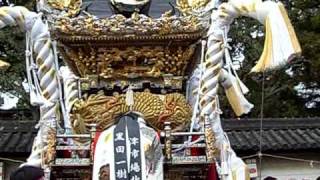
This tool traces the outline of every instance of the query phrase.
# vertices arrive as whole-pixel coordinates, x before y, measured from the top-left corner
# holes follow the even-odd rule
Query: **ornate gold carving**
[[[51,127],[48,131],[47,140],[47,148],[44,154],[44,164],[49,165],[47,164],[51,164],[54,161],[56,153],[55,147],[56,145],[56,130],[52,128]]]
[[[188,126],[190,116],[191,116],[190,108],[189,104],[186,103],[185,97],[178,93],[172,93],[170,94],[165,95],[165,98],[163,102],[164,104],[164,111],[160,114],[158,122],[164,123],[168,118],[169,121],[172,128],[173,126],[176,131],[178,127],[180,129],[182,129],[187,126]],[[185,120],[188,119],[188,121]]]
[[[158,95],[147,92],[134,92],[134,104],[132,107],[132,111],[140,112],[144,117],[148,124],[157,130],[163,130],[163,121],[171,121],[173,129],[177,128],[182,129],[186,127],[190,123],[191,113],[191,107],[187,103],[183,95],[176,93],[165,95]],[[129,112],[129,106],[126,105],[125,99],[125,95],[104,96],[103,92],[98,92],[100,93],[91,95],[75,103],[71,116],[71,120],[75,133],[87,133],[88,131],[86,125],[96,123],[98,129],[106,129],[115,123],[115,119],[122,114]]]
[[[208,161],[214,161],[214,157],[215,158],[218,151],[218,150],[215,145],[216,140],[215,135],[211,127],[210,123],[207,118],[205,121],[205,136],[206,148],[206,152]]]
[[[203,34],[204,27],[200,25],[198,19],[193,16],[180,17],[163,15],[161,18],[155,19],[142,15],[134,13],[131,18],[126,18],[121,15],[115,15],[109,18],[103,19],[96,19],[90,16],[73,18],[63,17],[57,20],[52,31],[53,35],[60,43],[60,51],[64,58],[71,67],[74,73],[84,78],[91,75],[98,75],[106,79],[111,78],[117,78],[158,77],[164,74],[170,74],[176,76],[184,76],[187,65],[192,58],[195,48],[194,44]]]
[[[120,36],[124,35],[128,36],[145,35],[157,35],[180,34],[185,34],[198,32],[204,29],[195,16],[185,16],[181,17],[173,16],[164,16],[160,18],[156,19],[139,14],[133,14],[132,18],[127,18],[119,14],[109,17],[110,18],[95,19],[91,16],[87,17],[79,17],[73,18],[63,17],[56,20],[54,27],[54,33],[61,35],[72,35],[93,37],[98,36]]]
[[[197,9],[203,8],[204,7],[208,4],[209,0],[176,0],[176,2],[178,9],[183,13],[181,14],[188,15],[192,14],[192,10]]]
[[[55,9],[62,11],[66,11],[66,16],[73,16],[79,13],[81,7],[82,1],[80,0],[48,0],[47,3],[50,6]]]
[[[163,82],[165,88],[166,87],[171,87],[175,89],[182,89],[183,83],[184,78],[183,77],[179,77],[175,76],[176,77],[170,76],[163,76],[164,84]]]
[[[161,94],[165,94],[167,89],[178,90],[182,90],[183,86],[183,82],[185,78],[186,77],[182,76],[163,75],[162,78],[138,78],[129,80],[125,78],[118,78],[102,79],[97,77],[99,76],[89,76],[85,78],[81,78],[80,81],[80,86],[81,90],[86,91],[90,90],[90,88],[95,88],[93,89],[102,88],[108,91],[113,90],[116,88],[124,89],[130,85],[136,90],[140,90],[145,89],[145,85],[149,85],[152,88],[162,89]]]
[[[191,59],[195,49],[195,46],[183,47],[172,47],[172,48],[160,46],[148,46],[138,47],[130,46],[132,47],[120,48],[111,47],[109,48],[105,47],[95,48],[97,49],[92,48],[88,49],[80,47],[76,48],[64,48],[65,51],[64,55],[66,60],[69,61],[71,65],[75,64],[76,73],[83,77],[87,77],[91,75],[98,75],[104,78],[125,78],[148,77],[158,77],[163,74],[170,74],[176,76],[183,76],[189,61]]]

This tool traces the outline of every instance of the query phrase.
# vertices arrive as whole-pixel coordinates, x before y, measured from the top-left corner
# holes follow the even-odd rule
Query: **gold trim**
[[[264,47],[262,54],[256,65],[252,68],[251,72],[259,72],[264,71],[269,63],[270,59],[272,56],[272,37],[271,26],[270,21],[268,16],[265,21],[265,28],[266,34],[265,38]]]
[[[189,15],[193,13],[193,10],[196,10],[204,8],[209,2],[209,0],[192,0],[190,4],[189,1],[190,0],[176,0],[176,3],[177,7],[183,15]]]
[[[165,35],[169,35],[188,34],[202,31],[206,28],[201,25],[199,19],[195,16],[185,16],[181,17],[173,16],[162,16],[161,18],[155,19],[139,14],[135,14],[130,18],[126,18],[122,15],[118,15],[120,14],[107,18],[97,19],[93,19],[91,16],[87,17],[83,17],[73,18],[63,17],[56,20],[53,29],[54,34],[61,36],[62,35],[81,36],[87,38],[99,38],[102,36],[106,36],[110,38],[115,36],[122,37],[131,38],[135,36],[159,36],[160,38]]]
[[[62,11],[66,11],[65,17],[66,16],[73,16],[77,15],[80,11],[81,6],[82,4],[82,0],[47,0],[47,4],[53,8]]]
[[[48,131],[47,139],[48,143],[47,141],[47,147],[44,153],[44,157],[43,161],[45,165],[48,165],[54,162],[56,154],[56,149],[55,151],[56,143],[56,130],[52,128],[51,127]]]
[[[188,64],[195,50],[195,46],[184,47],[180,46],[176,47],[152,46],[144,46],[140,47],[132,46],[123,48],[111,47],[110,48],[102,47],[86,49],[81,47],[64,47],[65,53],[62,54],[71,66],[76,65],[71,69],[76,69],[78,74],[82,77],[87,77],[93,75],[99,75],[99,77],[103,79],[116,78],[126,78],[149,77],[159,77],[164,74],[170,74],[176,76],[184,76]]]

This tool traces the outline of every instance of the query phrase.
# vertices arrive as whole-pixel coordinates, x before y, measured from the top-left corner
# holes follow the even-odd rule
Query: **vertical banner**
[[[129,179],[128,174],[126,146],[126,121],[125,117],[122,117],[117,125],[114,130],[114,163],[115,170],[116,180],[125,180]]]
[[[120,118],[119,122],[116,126],[114,130],[114,163],[116,180],[142,180],[141,151],[140,145],[141,143],[140,136],[140,130],[139,125],[137,121],[137,116],[133,114],[129,114]]]
[[[141,180],[142,178],[141,156],[141,152],[140,143],[141,143],[140,136],[139,125],[137,121],[137,117],[133,119],[129,119],[127,122],[128,127],[128,131],[130,146],[130,166],[129,168],[130,180]]]

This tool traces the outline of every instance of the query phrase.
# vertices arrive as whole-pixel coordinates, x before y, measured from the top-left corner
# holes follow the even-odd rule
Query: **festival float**
[[[254,107],[244,96],[249,90],[238,77],[229,53],[228,34],[230,26],[235,18],[245,16],[255,19],[265,25],[265,42],[263,52],[252,71],[259,72],[272,70],[285,64],[301,53],[300,46],[283,4],[279,2],[255,0],[230,0],[226,2],[203,0],[177,0],[174,7],[179,13],[172,10],[165,13],[159,18],[148,17],[151,0],[109,0],[114,15],[104,18],[99,18],[85,11],[81,0],[37,0],[37,12],[30,11],[23,7],[13,6],[0,8],[0,29],[9,26],[18,26],[26,32],[26,68],[29,87],[31,104],[40,108],[41,117],[37,126],[39,130],[34,142],[31,155],[22,166],[29,165],[44,168],[46,179],[128,179],[132,180],[181,179],[206,179],[216,172],[221,180],[240,180],[249,179],[247,166],[234,152],[221,126],[218,89],[222,87],[237,117],[248,112]]]

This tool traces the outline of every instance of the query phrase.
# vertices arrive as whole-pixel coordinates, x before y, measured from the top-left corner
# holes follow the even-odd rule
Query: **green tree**
[[[22,83],[26,76],[25,65],[25,55],[24,57],[25,49],[25,33],[16,27],[7,27],[0,30],[0,59],[10,63],[11,66],[5,71],[0,71],[0,92],[4,93],[8,92],[15,96],[19,98],[18,108],[30,108],[29,101],[29,97],[22,87]],[[27,7],[32,10],[33,4],[32,0],[18,0],[14,1],[10,1],[16,5],[21,5]]]

